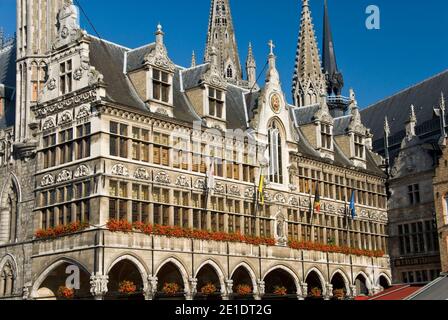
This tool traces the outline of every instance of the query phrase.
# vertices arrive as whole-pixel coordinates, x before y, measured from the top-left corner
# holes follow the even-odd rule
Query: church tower
[[[242,69],[240,61],[231,12],[230,7],[229,0],[211,0],[211,7],[208,30],[205,57],[205,61],[207,62],[211,60],[212,47],[215,47],[218,57],[218,63],[223,76],[225,78],[230,82],[239,83],[242,79]]]
[[[326,93],[326,87],[325,78],[322,70],[318,47],[311,15],[309,4],[309,0],[302,0],[302,7],[301,24],[296,56],[296,63],[294,75],[292,92],[295,105],[299,107],[320,103],[321,95]]]
[[[65,5],[71,5],[73,0],[17,0],[17,76],[16,119],[15,134],[16,146],[20,149],[32,148],[32,134],[34,119],[31,109],[38,101],[47,77],[47,63],[48,55],[56,38],[57,26],[57,16],[60,9]],[[20,154],[22,150],[18,150]]]

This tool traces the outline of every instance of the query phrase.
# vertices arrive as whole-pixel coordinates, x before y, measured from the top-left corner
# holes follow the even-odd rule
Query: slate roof
[[[209,68],[209,64],[207,63],[208,64],[199,65],[193,68],[185,69],[182,72],[183,84],[184,90],[188,90],[196,87],[200,85],[202,75],[207,72],[208,68]]]
[[[112,43],[101,40],[95,37],[91,36],[90,53],[90,62],[104,77],[103,81],[106,83],[107,87],[106,94],[109,101],[121,104],[139,109],[141,111],[147,111],[148,109],[138,96],[133,86],[127,76],[123,73],[124,67],[124,61],[125,53],[128,49]]]
[[[127,64],[127,72],[131,72],[136,70],[140,68],[144,65],[145,61],[144,60],[145,56],[151,52],[155,47],[155,43],[151,43],[136,49],[128,51],[126,56]]]
[[[436,142],[440,136],[440,120],[434,114],[433,109],[439,105],[441,91],[448,97],[448,70],[404,90],[361,111],[362,119],[365,126],[370,129],[374,136],[374,150],[380,152],[384,152],[384,120],[386,116],[388,117],[391,133],[390,141],[392,157],[397,153],[392,149],[399,149],[402,140],[405,136],[405,122],[409,119],[410,105],[414,105],[418,122],[416,130],[417,134],[426,142]]]
[[[319,105],[310,105],[312,106],[308,106],[297,108],[293,111],[295,112],[296,123],[298,126],[311,123],[315,114],[319,109]]]
[[[346,134],[348,128],[350,124],[352,117],[352,115],[348,115],[346,116],[345,116],[337,118],[334,119],[334,124],[333,133],[335,136],[342,135]]]
[[[15,42],[1,49],[0,50],[0,98],[5,98],[5,114],[0,120],[0,129],[4,129],[15,125],[15,99],[16,77],[16,49]]]
[[[174,113],[174,117],[179,120],[187,122],[192,124],[195,121],[202,121],[200,117],[196,113],[187,96],[184,91],[181,91],[180,77],[180,73],[183,72],[181,69],[177,69],[174,75],[173,80],[173,91]]]
[[[232,85],[229,85],[227,88],[226,100],[227,114],[227,127],[230,129],[239,129],[244,130],[248,127],[246,119],[245,100],[245,90]]]
[[[0,83],[6,87],[15,88],[16,86],[16,48],[15,43],[0,50]]]

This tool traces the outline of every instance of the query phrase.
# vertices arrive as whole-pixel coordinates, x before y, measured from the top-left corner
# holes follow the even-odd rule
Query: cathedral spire
[[[325,93],[325,79],[322,71],[318,47],[315,34],[314,26],[312,22],[311,13],[309,5],[309,0],[302,0],[302,8],[300,32],[297,49],[295,71],[293,79],[293,98],[296,106],[304,106],[318,103],[320,101],[322,93]]]
[[[191,64],[191,68],[197,67],[196,66],[196,58],[195,51],[192,52]]]
[[[246,69],[247,79],[249,83],[249,86],[252,87],[255,85],[256,81],[256,62],[253,54],[252,45],[253,44],[249,43],[248,54],[246,62]]]
[[[214,46],[217,50],[219,67],[222,75],[226,78],[230,80],[238,81],[242,80],[242,70],[234,30],[230,7],[229,0],[211,0],[211,7],[205,55],[205,60],[206,62],[210,61],[211,49]]]
[[[344,85],[343,77],[341,73],[339,72],[336,59],[336,55],[329,16],[328,9],[327,0],[325,0],[324,9],[324,16],[323,57],[323,69],[326,76],[327,84],[327,93],[330,95],[334,93],[336,96],[340,96]]]

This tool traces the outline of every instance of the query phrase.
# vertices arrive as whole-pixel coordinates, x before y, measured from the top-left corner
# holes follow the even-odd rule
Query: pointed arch
[[[328,295],[327,294],[327,290],[326,281],[322,271],[317,267],[312,267],[312,268],[308,270],[304,279],[304,280],[307,284],[308,282],[306,281],[310,279],[308,278],[314,274],[316,275],[318,280],[319,280],[322,291],[322,296]],[[309,291],[313,288],[308,287],[308,291]]]
[[[377,281],[376,282],[376,286],[381,287],[383,287],[383,289],[386,289],[392,286],[392,281],[390,277],[386,274],[385,273],[381,273],[378,277]],[[382,284],[387,284],[387,286],[386,287]]]
[[[7,255],[3,257],[0,261],[0,297],[10,296],[14,294],[16,288],[17,270],[17,264],[15,258],[11,255],[7,254]]]
[[[66,266],[72,265],[77,266],[80,270],[81,279],[80,280],[81,289],[80,289],[83,296],[87,297],[90,289],[90,285],[89,283],[91,274],[87,267],[82,263],[74,259],[67,257],[61,257],[47,263],[33,283],[31,293],[31,297],[34,299],[44,298],[45,299],[51,298],[52,295],[56,300],[56,296],[59,286],[63,286],[68,275],[65,272]],[[45,297],[40,295],[45,292]]]
[[[350,294],[350,281],[348,277],[345,273],[345,272],[340,269],[338,269],[334,271],[330,278],[330,282],[333,286],[333,289],[342,289],[340,288],[335,288],[333,284],[333,282],[334,278],[338,275],[343,279],[346,292],[347,295]]]
[[[7,180],[9,182],[3,185],[1,192],[0,201],[0,244],[10,242],[15,240],[17,232],[19,215],[20,203],[22,198],[21,193],[20,185],[17,178],[14,173],[11,173]]]
[[[295,292],[299,295],[303,294],[302,293],[302,290],[299,277],[292,269],[287,266],[283,265],[276,265],[271,268],[264,274],[263,279],[266,283],[266,279],[269,275],[271,273],[277,270],[281,270],[287,273],[293,280],[297,291]]]
[[[181,261],[173,257],[163,261],[156,270],[154,274],[155,276],[159,278],[159,274],[167,265],[171,264],[176,267],[179,272],[181,275],[183,281],[184,289],[185,292],[190,292],[189,277],[187,270]]]
[[[196,269],[195,276],[194,276],[198,281],[198,285],[200,286],[199,280],[198,276],[202,270],[203,269],[208,266],[212,268],[216,274],[218,278],[220,285],[221,293],[224,293],[226,289],[224,272],[223,271],[221,267],[214,261],[210,259],[205,261]],[[200,287],[197,288],[200,289]]]
[[[354,278],[354,283],[352,284],[356,286],[356,295],[369,295],[372,289],[372,284],[369,277],[368,278],[367,274],[362,271],[360,271]]]
[[[137,257],[131,254],[123,254],[113,260],[112,261],[109,266],[106,270],[107,270],[106,274],[110,274],[109,273],[113,268],[115,266],[119,263],[123,261],[127,260],[134,264],[137,268],[142,278],[142,280],[146,280],[148,277],[148,273],[144,263]]]
[[[243,269],[248,273],[251,279],[252,283],[252,287],[254,291],[254,293],[258,286],[257,283],[257,278],[255,273],[251,266],[247,263],[246,262],[242,262],[236,266],[233,270],[230,275],[230,279],[234,280],[233,279],[235,274],[238,270]]]
[[[273,117],[268,123],[268,134],[269,156],[269,171],[270,181],[274,183],[282,184],[284,180],[283,175],[284,166],[283,151],[285,147],[286,135],[286,131],[281,120],[277,117]]]

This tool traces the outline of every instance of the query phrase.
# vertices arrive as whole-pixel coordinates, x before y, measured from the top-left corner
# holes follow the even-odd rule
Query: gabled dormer
[[[210,60],[207,64],[186,70],[182,73],[183,77],[196,79],[196,73],[201,73],[198,77],[197,82],[188,82],[184,88],[185,92],[197,114],[204,120],[207,127],[212,128],[216,128],[225,131],[227,127],[227,108],[226,104],[227,88],[228,84],[221,74],[218,63],[218,56],[215,48],[212,48],[210,55]]]
[[[164,42],[164,33],[161,25],[157,25],[157,30],[155,34],[156,38],[156,43],[136,49],[127,53],[127,73],[133,84],[136,91],[140,97],[147,105],[151,112],[173,117],[173,80],[176,67],[169,57]],[[140,60],[143,55],[143,61]]]
[[[350,107],[349,105],[350,115],[339,118],[335,118],[335,122],[337,123],[338,131],[335,135],[335,140],[347,158],[351,160],[354,166],[366,169],[366,154],[368,150],[366,147],[371,137],[370,133],[362,123],[359,109],[353,89],[351,89],[350,92]]]

